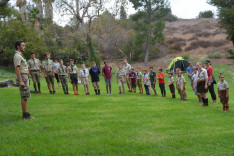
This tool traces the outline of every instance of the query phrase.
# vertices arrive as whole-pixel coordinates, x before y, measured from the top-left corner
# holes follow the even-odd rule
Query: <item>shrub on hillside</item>
[[[190,59],[190,55],[186,53],[184,53],[180,56],[186,60],[189,60]]]
[[[218,50],[217,52],[211,53],[209,56],[210,59],[217,59],[221,58],[221,54]]]
[[[182,47],[186,45],[186,41],[184,39],[178,38],[172,38],[168,40],[167,39],[167,43],[169,47],[169,48],[177,51],[182,51]]]
[[[198,16],[198,18],[213,18],[214,17],[214,13],[210,10],[208,11],[202,11],[204,12],[201,11]]]
[[[234,51],[231,49],[230,49],[225,52],[228,54],[227,58],[234,59]]]

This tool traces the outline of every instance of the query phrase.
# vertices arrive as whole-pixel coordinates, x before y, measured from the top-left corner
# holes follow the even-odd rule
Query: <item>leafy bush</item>
[[[189,60],[190,59],[190,55],[186,53],[184,53],[180,56],[186,60]]]
[[[221,58],[221,54],[218,50],[217,52],[214,52],[209,55],[209,58],[212,59],[217,59]]]
[[[213,18],[214,17],[214,13],[210,10],[208,11],[204,11],[199,13],[198,18]]]
[[[227,58],[234,59],[234,51],[231,49],[230,49],[225,52],[228,54]]]

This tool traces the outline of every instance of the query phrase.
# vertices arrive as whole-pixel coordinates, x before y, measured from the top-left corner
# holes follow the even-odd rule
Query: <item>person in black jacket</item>
[[[92,66],[89,71],[91,78],[92,82],[96,95],[100,95],[100,80],[99,76],[100,72],[99,68],[96,66],[96,62],[92,62]]]

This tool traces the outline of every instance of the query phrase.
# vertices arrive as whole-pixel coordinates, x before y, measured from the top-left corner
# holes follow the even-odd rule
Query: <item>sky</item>
[[[200,11],[211,10],[215,13],[216,13],[216,7],[212,6],[207,3],[207,0],[169,0],[171,8],[173,14],[180,18],[185,19],[189,19],[196,18],[198,15]],[[62,19],[61,21],[61,17],[57,11],[55,9],[54,14],[54,19],[56,22],[58,24],[63,26],[66,25],[66,24],[69,19]],[[131,3],[129,3],[127,11],[128,15],[135,13],[135,11]],[[12,0],[10,1],[14,6],[16,1],[16,0]],[[31,0],[27,0],[28,2]]]

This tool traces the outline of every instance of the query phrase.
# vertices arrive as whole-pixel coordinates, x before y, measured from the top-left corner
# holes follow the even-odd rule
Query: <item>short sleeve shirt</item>
[[[192,77],[194,87],[198,86],[197,85],[198,74],[194,74]]]
[[[59,66],[58,71],[59,75],[64,76],[66,76],[67,72],[67,68],[64,64],[63,66]]]
[[[172,84],[174,81],[174,77],[172,76],[168,78],[169,80],[169,84]]]
[[[57,63],[54,62],[54,72],[57,73],[58,71],[58,67],[59,69],[60,65],[57,61]]]
[[[99,82],[100,81],[99,77],[100,71],[98,67],[95,68],[91,67],[89,71],[89,72],[91,76],[92,82]]]
[[[151,84],[155,83],[156,79],[154,81],[154,79],[156,75],[156,73],[154,72],[150,72],[152,73],[149,73]]]
[[[189,67],[187,67],[186,71],[190,74],[194,73],[193,72],[193,66]]]
[[[28,62],[28,66],[31,72],[32,71],[36,71],[40,70],[41,63],[39,59],[30,59]]]
[[[158,83],[161,84],[165,83],[164,78],[164,73],[159,73],[157,76],[157,78],[162,77],[164,79],[158,79]]]
[[[206,69],[202,68],[199,72],[198,70],[198,80],[201,81],[208,79],[208,75]]]
[[[137,80],[141,79],[142,75],[142,73],[141,72],[137,72],[136,74],[136,78]]]
[[[81,69],[80,72],[80,77],[85,78],[89,76],[89,71],[86,69]]]
[[[125,70],[123,69],[120,70],[119,68],[116,72],[116,76],[119,78],[123,78],[126,74]]]
[[[112,71],[111,73],[112,69],[110,66],[104,66],[102,70],[102,71],[104,74],[106,79],[111,79],[112,77]]]
[[[213,77],[213,70],[212,66],[210,66],[207,68],[208,80],[210,81],[214,80],[213,79],[212,75]],[[212,77],[212,79],[209,78]]]
[[[130,72],[129,75],[129,77],[133,77],[131,79],[131,82],[136,82],[136,73],[134,72]]]
[[[182,77],[178,77],[178,83],[177,83],[180,89],[183,90],[183,89],[185,85],[184,83],[186,83],[186,81],[184,77],[185,76],[180,76]]]
[[[67,71],[68,74],[77,74],[78,73],[78,69],[76,65],[70,66],[72,65],[68,66]]]
[[[28,66],[27,62],[25,58],[20,52],[16,51],[16,53],[15,53],[13,61],[14,61],[14,66],[17,67],[15,66],[20,66],[20,73],[24,74],[28,74]]]
[[[224,80],[223,82],[220,81],[217,86],[218,90],[222,91],[225,90],[229,89],[229,87],[228,83]]]
[[[148,73],[144,73],[143,76],[143,82],[144,84],[149,86],[150,84],[150,78]]]
[[[131,65],[127,63],[128,64],[124,64],[123,67],[124,71],[125,70],[126,75],[128,75],[129,74],[131,69]]]
[[[54,67],[54,64],[52,60],[44,60],[42,63],[42,67],[46,70],[44,71],[51,72],[52,72]]]

